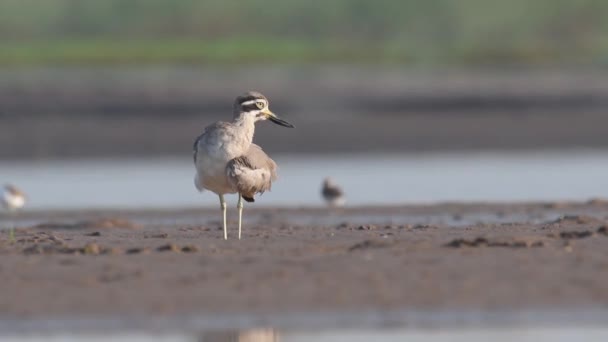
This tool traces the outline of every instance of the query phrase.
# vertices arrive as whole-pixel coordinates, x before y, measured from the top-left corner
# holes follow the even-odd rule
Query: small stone
[[[134,248],[127,249],[125,253],[128,254],[146,254],[150,252],[149,248],[134,247]]]
[[[86,244],[83,249],[83,254],[88,255],[99,255],[100,253],[100,247],[95,243],[88,243],[90,244]]]
[[[362,225],[357,228],[359,230],[375,230],[376,228],[376,226],[372,225]]]
[[[351,246],[348,249],[348,251],[362,250],[380,248],[388,247],[391,245],[388,243],[383,241],[375,240],[366,240]]]
[[[414,229],[419,229],[423,230],[425,229],[436,228],[436,227],[429,224],[417,224],[412,227]]]
[[[564,232],[560,232],[560,238],[565,239],[580,239],[592,236],[594,234],[590,231],[562,231]]]
[[[182,247],[181,251],[185,253],[191,253],[198,252],[199,250],[199,248],[193,245],[188,245],[183,247]]]
[[[161,238],[161,239],[169,237],[167,233],[158,233],[160,234],[149,235],[143,236],[146,238]]]
[[[157,251],[162,252],[181,252],[181,250],[177,245],[170,243],[169,244],[163,245],[157,248]]]
[[[96,237],[101,236],[101,233],[98,231],[97,231],[87,234],[84,235],[89,236]]]

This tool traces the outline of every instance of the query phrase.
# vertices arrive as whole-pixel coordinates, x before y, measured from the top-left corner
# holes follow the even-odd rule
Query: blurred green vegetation
[[[241,1],[159,0],[1,0],[0,5],[0,64],[9,65],[65,64],[236,63],[382,63],[446,65],[608,65],[608,0],[479,0],[245,0]]]

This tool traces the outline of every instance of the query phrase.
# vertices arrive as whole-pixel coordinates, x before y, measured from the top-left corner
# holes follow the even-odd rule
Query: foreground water
[[[490,312],[468,311],[418,311],[335,313],[265,315],[224,315],[176,317],[169,318],[157,317],[137,319],[127,317],[104,319],[88,319],[0,320],[0,338],[4,341],[78,341],[83,339],[105,341],[165,341],[234,342],[325,341],[329,342],[346,341],[379,341],[383,342],[402,341],[424,342],[429,341],[546,341],[604,341],[608,339],[607,314],[605,310],[591,310],[583,311],[574,309],[568,312],[544,311],[496,311]]]
[[[515,341],[552,341],[556,342],[577,341],[607,341],[608,331],[605,324],[606,313],[590,311],[564,314],[532,312],[488,314],[452,313],[437,314],[429,313],[413,313],[397,316],[404,320],[389,326],[373,326],[374,319],[361,314],[348,317],[332,315],[301,315],[297,317],[300,322],[291,321],[288,328],[270,328],[263,324],[253,328],[229,329],[210,329],[208,322],[215,319],[185,319],[185,323],[179,323],[183,330],[175,330],[175,324],[172,324],[173,329],[163,330],[163,320],[150,319],[137,329],[121,330],[119,324],[113,323],[102,333],[105,321],[87,323],[83,321],[73,320],[69,323],[53,320],[38,324],[35,330],[29,329],[27,333],[19,329],[29,324],[17,324],[17,334],[12,326],[13,333],[1,334],[3,341],[80,341],[84,339],[88,341],[109,341],[224,342],[297,342],[312,341],[327,342],[350,341],[369,341],[390,342],[401,341],[424,342]],[[315,327],[313,322],[319,323],[321,319],[328,320],[322,324],[323,328]],[[288,315],[278,320],[284,323],[294,318]],[[366,321],[362,321],[357,325],[353,325],[363,317]],[[61,326],[63,330],[55,330],[56,326]],[[244,323],[242,319],[231,322]],[[331,324],[342,326],[330,328]],[[87,326],[96,328],[86,330]]]
[[[352,342],[367,341],[392,342],[402,341],[419,342],[440,342],[444,341],[455,342],[486,341],[518,341],[525,342],[548,341],[561,342],[572,341],[603,342],[608,339],[608,329],[588,327],[580,328],[532,328],[520,330],[483,329],[477,330],[438,330],[434,331],[380,330],[343,330],[320,332],[286,332],[282,333],[271,330],[262,329],[243,332],[212,334],[208,337],[204,336],[192,336],[180,334],[145,334],[139,333],[107,335],[72,335],[38,336],[34,335],[24,336],[7,336],[2,339],[5,341],[81,341],[85,339],[89,341],[154,341],[177,342],[306,342],[310,341],[325,342],[354,341]]]
[[[260,198],[259,203],[265,206],[305,206],[321,204],[320,189],[322,179],[330,175],[345,189],[348,205],[373,205],[451,201],[490,201],[583,200],[594,197],[602,197],[608,194],[608,178],[604,176],[608,167],[608,151],[571,151],[554,152],[523,152],[432,154],[400,154],[382,155],[280,156],[276,158],[280,167],[280,178],[271,191]],[[217,197],[210,193],[198,194],[193,185],[194,168],[188,155],[182,158],[78,160],[62,161],[0,161],[0,182],[16,184],[29,194],[29,208],[37,209],[126,208],[217,206]]]

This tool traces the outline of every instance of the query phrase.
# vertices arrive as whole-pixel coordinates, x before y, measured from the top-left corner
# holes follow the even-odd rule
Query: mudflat
[[[361,310],[560,310],[605,308],[608,303],[608,203],[597,200],[586,203],[455,204],[419,206],[367,207],[332,210],[317,208],[246,208],[243,240],[237,240],[236,221],[230,220],[229,240],[223,241],[218,219],[219,210],[49,212],[30,213],[22,218],[13,237],[3,230],[0,242],[0,318],[110,317],[121,314],[142,316],[205,314],[316,312],[355,312]]]

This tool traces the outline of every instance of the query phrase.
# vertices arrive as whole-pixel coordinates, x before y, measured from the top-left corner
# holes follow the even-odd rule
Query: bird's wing
[[[258,145],[252,144],[246,153],[239,157],[232,159],[227,166],[227,174],[230,181],[238,190],[241,194],[252,198],[255,193],[262,193],[271,189],[272,181],[276,181],[277,175],[276,171],[277,165]]]
[[[324,197],[338,197],[343,195],[343,193],[342,189],[336,186],[327,186],[322,188],[322,193]]]
[[[226,122],[219,121],[208,126],[204,128],[203,132],[195,139],[193,146],[193,159],[195,164],[197,160],[197,155],[203,146],[200,145],[206,143],[210,136],[217,135],[219,131],[220,131],[228,125]]]

